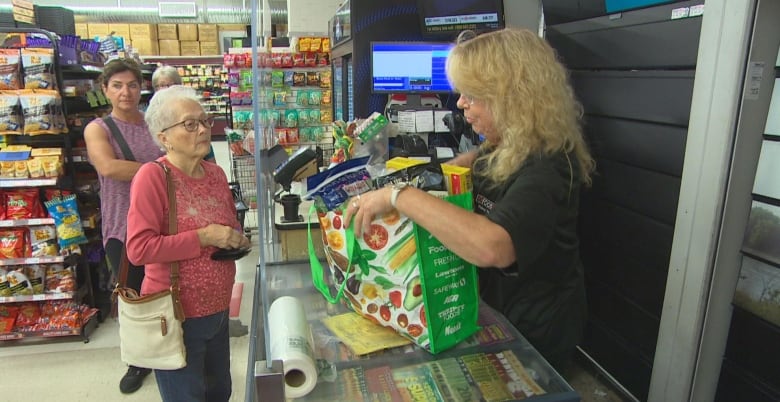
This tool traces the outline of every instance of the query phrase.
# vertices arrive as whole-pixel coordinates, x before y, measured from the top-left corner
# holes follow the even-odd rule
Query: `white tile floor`
[[[102,401],[160,401],[159,395],[153,375],[147,377],[142,388],[133,394],[126,395],[119,392],[119,381],[127,369],[120,359],[118,331],[116,320],[109,318],[98,326],[86,344],[79,340],[57,340],[43,344],[37,343],[0,342],[0,401],[11,402],[55,401],[60,402]],[[242,325],[250,326],[252,319],[252,308],[256,266],[259,258],[258,237],[253,237],[253,252],[237,262],[236,282],[244,283],[239,319]],[[231,371],[233,382],[233,394],[230,401],[244,402],[249,346],[249,334],[239,337],[231,337]],[[214,142],[217,161],[225,170],[229,180],[229,155],[226,142]]]

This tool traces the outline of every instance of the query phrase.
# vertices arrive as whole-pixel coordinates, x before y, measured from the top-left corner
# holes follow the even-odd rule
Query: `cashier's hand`
[[[356,236],[361,236],[363,232],[369,232],[371,223],[375,217],[384,215],[392,210],[393,208],[390,202],[391,190],[390,186],[369,192],[351,198],[348,203],[344,215],[345,225],[348,226],[354,218],[354,230]]]
[[[202,247],[212,246],[225,249],[245,248],[250,246],[250,241],[243,234],[232,227],[218,224],[210,224],[207,226],[197,230],[199,240]]]

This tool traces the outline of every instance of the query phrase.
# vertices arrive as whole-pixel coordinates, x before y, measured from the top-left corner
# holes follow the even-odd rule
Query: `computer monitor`
[[[453,92],[445,72],[446,61],[453,44],[445,42],[371,42],[371,87],[372,93],[383,94],[408,94],[410,99],[419,98],[419,94],[448,94]]]

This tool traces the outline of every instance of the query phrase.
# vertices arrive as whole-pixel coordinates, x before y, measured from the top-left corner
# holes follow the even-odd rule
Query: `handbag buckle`
[[[168,332],[167,326],[167,322],[165,317],[163,316],[160,317],[161,321],[161,332],[163,336],[166,336]]]

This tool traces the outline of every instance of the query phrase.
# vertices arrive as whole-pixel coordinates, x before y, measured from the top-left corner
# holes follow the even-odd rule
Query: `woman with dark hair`
[[[152,140],[142,112],[139,109],[143,79],[140,67],[136,62],[128,59],[115,59],[106,64],[99,80],[102,90],[111,103],[112,109],[108,116],[94,120],[85,127],[84,134],[89,160],[97,171],[100,187],[102,235],[108,265],[113,274],[118,277],[118,271],[126,237],[126,226],[130,195],[130,182],[143,163],[155,160],[163,154],[159,146]],[[144,379],[152,370],[130,366],[120,382],[120,392],[131,393],[140,388]],[[127,278],[127,287],[140,291],[144,273],[143,267],[130,266]]]
[[[584,140],[580,125],[581,108],[568,81],[568,74],[547,42],[528,30],[504,29],[459,41],[450,54],[446,66],[449,79],[460,94],[457,104],[474,131],[484,136],[485,142],[476,150],[459,156],[450,162],[472,168],[475,212],[464,210],[417,189],[398,185],[373,191],[351,199],[345,215],[345,222],[354,221],[356,236],[367,230],[372,220],[395,208],[431,233],[453,252],[479,267],[480,298],[508,318],[554,367],[564,370],[582,334],[586,312],[585,290],[577,230],[580,188],[590,184],[594,163]]]

